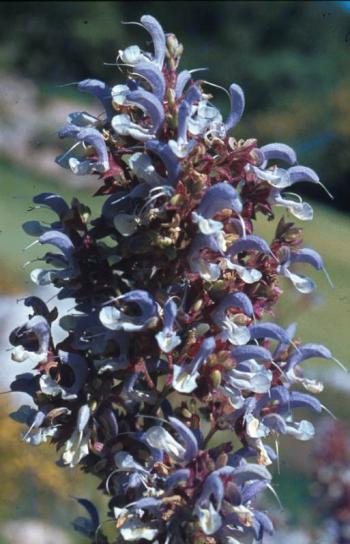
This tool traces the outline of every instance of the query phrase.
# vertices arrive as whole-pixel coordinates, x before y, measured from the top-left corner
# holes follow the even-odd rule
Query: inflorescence
[[[255,139],[241,140],[231,136],[241,118],[245,103],[243,91],[236,83],[229,87],[230,112],[226,120],[212,103],[206,80],[194,80],[194,70],[177,71],[183,48],[173,34],[167,34],[152,16],[144,15],[140,23],[154,41],[152,54],[133,45],[119,52],[117,61],[127,81],[112,87],[92,78],[80,82],[77,88],[98,98],[105,112],[97,117],[85,112],[72,112],[58,135],[75,143],[55,161],[77,175],[93,174],[101,182],[96,194],[106,196],[100,216],[91,221],[88,208],[74,198],[70,205],[58,194],[44,193],[34,197],[35,208],[48,207],[54,214],[52,225],[29,220],[23,230],[48,250],[41,260],[49,266],[31,271],[31,278],[38,286],[55,285],[58,299],[74,299],[74,310],[59,319],[67,337],[57,344],[50,328],[59,315],[38,297],[30,296],[23,302],[31,309],[27,322],[11,332],[12,360],[32,362],[35,372],[18,375],[10,388],[30,395],[36,408],[23,406],[12,416],[29,426],[23,435],[25,442],[36,445],[49,441],[61,452],[60,466],[78,466],[99,478],[101,490],[110,496],[109,517],[116,526],[114,542],[150,542],[162,544],[229,544],[262,542],[265,534],[274,531],[268,515],[256,507],[256,498],[266,487],[273,491],[268,467],[278,456],[277,439],[282,434],[306,441],[314,435],[313,423],[297,418],[298,407],[320,412],[323,405],[312,395],[321,391],[324,385],[305,376],[299,365],[309,358],[334,358],[329,350],[320,344],[301,344],[295,337],[295,324],[285,329],[268,319],[282,292],[279,278],[284,275],[301,294],[313,291],[315,283],[295,271],[294,264],[303,263],[323,271],[323,260],[315,250],[302,247],[302,229],[282,218],[270,245],[253,231],[258,211],[272,220],[274,207],[283,207],[300,221],[312,220],[313,209],[294,193],[284,191],[302,180],[322,185],[315,171],[298,164],[294,149],[278,142],[259,147]],[[91,515],[79,528],[95,542],[107,542],[95,507],[85,499],[78,499]]]

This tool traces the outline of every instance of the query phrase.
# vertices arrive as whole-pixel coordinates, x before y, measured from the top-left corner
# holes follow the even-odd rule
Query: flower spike
[[[310,420],[298,418],[299,409],[331,413],[316,396],[323,390],[323,382],[308,377],[306,361],[313,358],[332,360],[346,370],[326,346],[296,340],[296,324],[284,328],[273,319],[275,306],[283,292],[281,276],[288,279],[302,295],[317,288],[313,280],[298,273],[299,265],[325,271],[322,255],[303,244],[300,226],[282,218],[271,241],[260,236],[259,213],[273,220],[276,207],[304,222],[313,219],[313,208],[288,188],[304,181],[322,185],[316,172],[297,163],[296,153],[289,145],[245,140],[228,135],[236,129],[246,107],[242,87],[232,83],[228,92],[219,85],[195,77],[204,68],[177,70],[184,48],[173,33],[165,34],[159,22],[151,15],[143,15],[137,24],[149,33],[152,39],[151,52],[133,44],[119,51],[116,64],[125,80],[110,86],[95,78],[75,83],[80,91],[96,96],[106,112],[99,116],[73,111],[57,135],[73,144],[55,162],[79,176],[88,175],[98,183],[95,194],[101,201],[101,211],[91,218],[91,210],[75,198],[69,203],[55,193],[42,193],[34,197],[32,211],[43,208],[50,211],[48,223],[31,218],[22,226],[25,233],[36,238],[26,249],[35,246],[44,253],[25,263],[25,268],[40,260],[44,267],[30,270],[30,279],[39,287],[54,286],[57,293],[46,302],[34,295],[23,298],[27,319],[10,334],[12,362],[30,364],[33,370],[17,375],[8,390],[30,394],[32,406],[24,405],[11,416],[24,426],[23,441],[36,446],[52,440],[59,452],[58,466],[78,467],[97,476],[109,496],[109,511],[113,542],[240,544],[262,543],[274,530],[268,514],[259,510],[256,497],[268,488],[274,493],[268,466],[279,460],[279,442],[285,435],[304,442],[314,437],[316,431]],[[77,499],[89,516],[75,520],[74,527],[93,542],[108,543],[98,511],[87,499]],[[226,91],[230,99],[230,112],[226,120],[204,89],[208,86]],[[70,298],[68,311],[60,305]],[[54,297],[57,308],[49,306]]]

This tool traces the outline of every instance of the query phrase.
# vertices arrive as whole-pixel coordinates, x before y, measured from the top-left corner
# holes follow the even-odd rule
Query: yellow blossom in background
[[[28,446],[24,448],[21,438],[19,425],[7,416],[12,410],[10,404],[3,402],[0,409],[0,455],[2,462],[2,466],[7,468],[2,473],[0,495],[0,518],[7,517],[10,504],[13,512],[13,506],[23,499],[31,500],[35,497],[37,512],[49,512],[56,499],[62,499],[67,502],[67,496],[75,495],[80,484],[82,475],[78,471],[63,470],[54,464],[58,456],[49,444],[45,444],[40,448]],[[33,493],[33,488],[40,489],[40,493]]]

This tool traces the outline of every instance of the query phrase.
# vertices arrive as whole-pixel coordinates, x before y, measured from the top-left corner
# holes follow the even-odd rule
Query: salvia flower
[[[56,286],[58,300],[73,299],[72,309],[63,316],[36,297],[24,299],[30,313],[26,322],[11,333],[12,360],[31,362],[35,370],[18,375],[10,389],[28,393],[37,409],[24,406],[13,417],[27,426],[23,440],[34,445],[51,440],[60,452],[60,466],[80,466],[100,479],[100,488],[110,496],[109,515],[115,526],[115,542],[152,542],[160,544],[232,544],[260,542],[274,530],[268,515],[258,509],[257,496],[271,485],[268,467],[279,455],[265,440],[286,434],[305,441],[314,435],[313,423],[297,415],[300,407],[319,413],[324,406],[313,396],[324,386],[303,374],[303,361],[312,358],[334,359],[330,351],[320,344],[301,344],[295,337],[295,324],[285,329],[271,320],[272,309],[282,293],[280,277],[288,278],[302,294],[315,289],[314,281],[298,273],[304,264],[324,271],[323,259],[314,249],[302,247],[301,229],[282,219],[270,244],[255,232],[255,219],[259,211],[272,219],[274,206],[283,207],[300,220],[311,220],[313,208],[285,190],[301,181],[321,184],[316,173],[298,164],[294,149],[278,142],[258,147],[256,139],[240,140],[236,129],[245,108],[244,92],[236,82],[229,87],[230,112],[225,121],[208,92],[206,81],[194,79],[195,70],[177,71],[183,48],[174,35],[165,33],[153,16],[144,15],[139,24],[151,38],[152,46],[146,50],[135,44],[120,50],[117,57],[126,79],[111,86],[94,78],[79,82],[78,89],[96,96],[104,110],[97,118],[85,112],[72,112],[58,137],[73,140],[73,146],[56,161],[77,175],[92,174],[100,184],[95,194],[104,197],[100,215],[90,222],[90,211],[75,198],[70,205],[54,192],[34,196],[34,208],[45,207],[53,213],[52,223],[28,220],[23,228],[35,241],[48,251],[40,259],[45,265],[30,272],[34,284]],[[95,542],[107,543],[96,509],[85,499],[78,499],[92,519],[79,518],[74,526]],[[51,323],[57,319],[66,336],[59,342],[55,339]]]

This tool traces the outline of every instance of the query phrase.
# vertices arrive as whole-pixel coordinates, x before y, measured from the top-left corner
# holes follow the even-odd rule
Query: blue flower
[[[173,327],[177,312],[177,307],[175,303],[171,298],[166,303],[164,307],[164,323],[163,330],[157,333],[155,337],[161,350],[165,352],[165,353],[169,353],[181,343],[181,338],[177,335],[173,329]]]
[[[145,291],[139,290],[135,290],[123,295],[121,295],[115,299],[116,302],[128,305],[129,303],[136,304],[140,311],[140,315],[131,315],[124,311],[120,310],[113,306],[107,306],[101,310],[99,315],[101,322],[105,327],[113,330],[136,331],[141,331],[152,325],[158,317],[158,308],[153,298]]]

